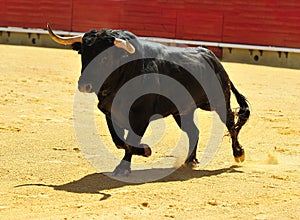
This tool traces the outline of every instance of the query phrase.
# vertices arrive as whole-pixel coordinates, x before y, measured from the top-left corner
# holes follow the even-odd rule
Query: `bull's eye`
[[[106,90],[102,90],[101,93],[102,96],[107,96],[108,95],[108,91]]]

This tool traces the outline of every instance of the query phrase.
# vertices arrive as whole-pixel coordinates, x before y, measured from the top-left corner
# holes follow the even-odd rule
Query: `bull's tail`
[[[250,115],[250,110],[247,101],[247,99],[241,94],[239,92],[235,87],[231,81],[230,80],[230,84],[231,90],[235,96],[238,103],[240,107],[240,109],[238,113],[238,120],[235,126],[238,132],[240,130],[242,126],[246,123]]]

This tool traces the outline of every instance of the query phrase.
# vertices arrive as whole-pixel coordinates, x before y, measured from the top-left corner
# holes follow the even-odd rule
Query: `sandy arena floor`
[[[231,63],[223,63],[236,87],[248,98],[251,104],[252,116],[240,134],[240,140],[246,152],[246,161],[241,164],[234,163],[229,136],[225,136],[217,154],[209,165],[199,170],[190,171],[181,169],[162,179],[142,184],[129,184],[112,179],[102,173],[113,170],[96,170],[85,158],[77,141],[74,129],[73,103],[80,71],[80,56],[72,50],[66,50],[0,45],[1,58],[0,63],[0,190],[0,219],[275,219],[300,219],[300,106],[299,102],[300,90],[300,71],[296,70]],[[175,159],[169,153],[176,142],[179,130],[171,118],[166,120],[168,130],[158,146],[154,146],[152,158],[134,158],[133,163],[147,164],[161,158]],[[103,115],[95,108],[96,122],[99,135],[119,158],[123,152],[114,148],[105,124]],[[199,118],[203,120],[198,154],[200,158],[209,132],[208,113],[199,111]],[[92,95],[85,95],[86,99],[91,99]],[[154,171],[144,170],[146,175]]]

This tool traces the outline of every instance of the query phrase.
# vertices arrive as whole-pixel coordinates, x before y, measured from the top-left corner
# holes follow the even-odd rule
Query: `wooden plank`
[[[235,0],[236,4],[232,7],[237,11],[236,13],[228,12],[224,14],[224,31],[223,42],[231,42],[245,44],[253,44],[277,46],[300,47],[300,43],[298,39],[300,39],[300,3],[295,1],[291,5],[291,1],[287,4],[277,1],[240,1]]]
[[[190,11],[189,13],[185,12],[178,13],[177,23],[176,38],[181,39],[186,39],[215,41],[220,42],[222,39],[222,30],[223,18],[222,14],[215,12],[203,12],[199,13],[198,11],[192,12]]]
[[[110,28],[115,29],[119,29],[120,15],[120,9],[122,5],[122,1],[116,1],[104,0],[100,1],[94,0],[90,0],[88,5],[85,0],[73,0],[73,14],[72,27],[72,31],[81,31],[85,32],[91,29]]]
[[[13,0],[5,2],[5,10],[4,15],[6,22],[6,26],[26,27],[31,28],[45,28],[47,23],[47,22],[56,23],[58,28],[68,30],[71,26],[71,18],[72,0],[69,0],[61,2],[55,2],[47,0],[36,1],[24,0]]]
[[[0,26],[6,26],[4,27],[8,26],[8,23],[6,13],[7,9],[6,8],[6,1],[0,1],[0,11],[1,17],[0,22]]]

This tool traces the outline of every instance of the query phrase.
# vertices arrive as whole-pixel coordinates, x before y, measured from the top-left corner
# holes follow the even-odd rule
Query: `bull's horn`
[[[125,40],[117,38],[114,41],[114,45],[118,47],[119,48],[126,50],[128,53],[133,54],[135,53],[135,49],[133,45],[128,42],[130,41],[126,40]]]
[[[55,34],[54,33],[52,30],[52,29],[49,23],[47,25],[47,29],[51,38],[56,42],[60,44],[69,45],[70,45],[77,42],[82,42],[82,37],[81,35],[69,37],[62,37]]]

